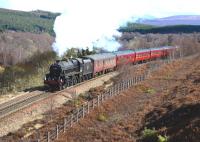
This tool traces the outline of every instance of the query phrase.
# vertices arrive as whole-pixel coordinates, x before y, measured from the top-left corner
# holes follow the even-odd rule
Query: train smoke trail
[[[113,51],[117,50],[120,45],[113,36],[118,36],[121,34],[117,30],[120,26],[125,23],[133,15],[132,10],[133,9],[131,0],[120,0],[115,2],[106,0],[75,0],[67,6],[66,11],[61,14],[61,16],[57,17],[56,22],[55,20],[54,30],[56,34],[56,40],[53,46],[54,50],[58,53],[59,56],[62,56],[66,50],[72,48],[72,47],[77,48],[84,48],[89,47],[91,50],[93,46],[105,49],[109,51]]]

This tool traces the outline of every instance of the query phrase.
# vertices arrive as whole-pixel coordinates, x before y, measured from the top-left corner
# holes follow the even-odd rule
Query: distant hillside
[[[127,24],[127,26],[121,27],[117,30],[120,32],[136,32],[144,34],[151,33],[159,33],[163,34],[174,33],[189,33],[200,32],[200,25],[181,25],[165,26],[157,26],[142,24],[134,23],[131,23]]]
[[[55,19],[58,15],[61,15],[58,13],[54,13],[43,11],[38,10],[36,11],[26,12],[13,10],[1,9],[0,7],[0,31],[10,30],[13,31],[18,31],[36,33],[45,33],[43,32],[49,33],[49,34],[54,36],[55,34],[53,30],[53,27]]]
[[[158,26],[163,26],[178,25],[200,25],[200,15],[181,15],[177,16],[174,16],[162,18],[146,19],[145,18],[142,20],[137,20],[136,23],[143,24]]]

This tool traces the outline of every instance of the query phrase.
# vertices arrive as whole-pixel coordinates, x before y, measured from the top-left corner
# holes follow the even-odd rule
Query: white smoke
[[[89,47],[91,50],[93,46],[103,48],[109,51],[113,51],[117,50],[120,45],[113,36],[118,36],[121,34],[117,30],[121,25],[127,22],[133,15],[137,15],[141,14],[134,10],[135,13],[132,12],[134,7],[132,4],[131,0],[120,0],[116,1],[102,0],[73,0],[73,4],[72,2],[66,7],[66,11],[61,14],[61,16],[57,17],[56,22],[55,20],[54,30],[56,34],[56,40],[53,47],[60,57],[68,49],[73,48],[71,47],[78,48],[84,48]]]

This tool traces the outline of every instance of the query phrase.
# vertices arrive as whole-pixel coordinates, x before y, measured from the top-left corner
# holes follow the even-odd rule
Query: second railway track
[[[94,78],[84,82],[82,82],[73,86],[67,88],[63,90],[55,92],[56,93],[44,92],[36,93],[32,92],[32,93],[33,94],[29,93],[21,97],[18,97],[14,99],[1,104],[0,105],[0,119],[4,118],[5,117],[22,109],[36,102],[47,98],[53,95],[57,95],[58,94],[74,87],[79,86],[85,83],[90,82],[97,79],[101,78],[110,74],[116,73],[117,74],[116,72],[110,72],[112,73],[105,74],[101,76]]]

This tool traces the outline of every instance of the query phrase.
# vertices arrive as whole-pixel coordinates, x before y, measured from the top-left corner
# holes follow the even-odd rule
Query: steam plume
[[[131,0],[120,0],[115,2],[107,0],[74,0],[74,2],[68,5],[66,11],[61,14],[61,16],[57,17],[56,22],[55,20],[54,30],[56,34],[56,40],[53,46],[54,50],[58,53],[59,56],[62,56],[65,51],[73,47],[78,48],[84,48],[89,47],[91,50],[93,46],[98,47],[104,48],[109,51],[115,51],[120,46],[118,42],[117,43],[112,35],[121,35],[117,30],[119,26],[125,23],[130,18],[133,13],[131,13],[132,6],[130,6]]]

